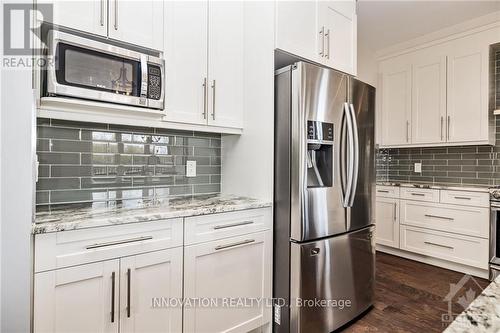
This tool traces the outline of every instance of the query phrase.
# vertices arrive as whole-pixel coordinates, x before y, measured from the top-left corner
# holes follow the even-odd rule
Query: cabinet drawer
[[[376,188],[376,196],[379,197],[395,198],[399,198],[400,194],[400,188],[395,186],[385,186],[377,185]]]
[[[400,239],[401,249],[450,261],[484,269],[488,269],[488,240],[486,239],[451,234],[443,232],[408,226],[401,226],[401,232]]]
[[[401,199],[407,199],[420,201],[433,202],[439,202],[439,190],[435,189],[412,188],[401,188]]]
[[[489,209],[487,208],[464,206],[458,206],[401,200],[401,224],[409,225],[460,234],[477,237],[488,238],[489,232]]]
[[[170,219],[149,222],[128,224],[58,232],[35,235],[35,272],[45,271],[53,269],[78,265],[148,252],[180,246],[183,244],[183,219]]]
[[[225,213],[187,218],[185,220],[185,245],[189,245],[204,242],[260,231],[270,229],[272,224],[272,219],[271,208],[264,208],[262,209],[255,209]]]
[[[485,207],[489,208],[489,193],[483,192],[469,192],[461,191],[445,190],[441,190],[440,197],[440,202],[443,203],[459,205],[475,206],[480,207]]]

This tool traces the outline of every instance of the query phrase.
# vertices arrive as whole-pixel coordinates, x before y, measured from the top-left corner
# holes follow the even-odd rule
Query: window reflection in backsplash
[[[36,186],[36,201],[38,210],[61,204],[90,203],[112,204],[119,200],[136,200],[160,198],[182,195],[220,193],[221,165],[221,135],[217,134],[163,129],[145,128],[54,120],[40,118],[37,124],[37,152],[40,164],[39,171],[39,180]],[[197,161],[197,177],[185,177],[185,167],[188,160]]]

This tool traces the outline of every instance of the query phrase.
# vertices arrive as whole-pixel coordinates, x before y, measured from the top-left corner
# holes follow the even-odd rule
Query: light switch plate
[[[196,177],[196,161],[189,161],[188,159],[186,166],[186,177]]]
[[[422,171],[422,163],[415,163],[414,166],[414,172],[417,173],[421,173]]]

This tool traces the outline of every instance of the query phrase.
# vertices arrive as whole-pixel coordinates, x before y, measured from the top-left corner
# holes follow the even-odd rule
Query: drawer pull
[[[454,218],[447,217],[435,215],[426,214],[424,215],[425,217],[434,218],[448,220],[454,220]]]
[[[233,247],[240,245],[242,245],[252,243],[256,241],[253,239],[248,239],[246,240],[229,244],[216,246],[215,249],[216,250],[220,250]]]
[[[111,323],[114,323],[115,319],[115,280],[116,282],[115,272],[112,272],[111,281],[112,279],[111,288]]]
[[[425,196],[425,194],[421,193],[411,193],[411,195],[416,196]]]
[[[86,247],[86,249],[92,249],[116,245],[129,243],[142,241],[154,239],[153,238],[152,236],[143,236],[145,237],[140,237],[122,240],[100,243],[93,244]]]
[[[377,190],[378,193],[389,193],[389,191],[387,190]]]
[[[467,200],[471,200],[471,198],[469,197],[457,196],[453,197],[456,199]]]
[[[454,247],[449,246],[435,243],[426,241],[424,243],[426,244],[435,246],[449,249],[454,249]]]
[[[242,221],[244,222],[240,222],[229,224],[221,225],[217,225],[213,227],[214,230],[223,229],[237,226],[253,224],[255,222],[253,221]]]

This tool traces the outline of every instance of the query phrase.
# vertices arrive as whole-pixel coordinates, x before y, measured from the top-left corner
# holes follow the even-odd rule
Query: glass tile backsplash
[[[36,185],[36,203],[38,209],[61,204],[86,203],[108,203],[122,200],[151,199],[182,195],[220,193],[221,171],[221,138],[220,134],[152,128],[134,127],[105,124],[63,121],[52,119],[39,118],[37,124],[37,152],[39,163],[39,179]],[[197,164],[197,177],[186,177],[185,173],[187,160],[194,160]]]

